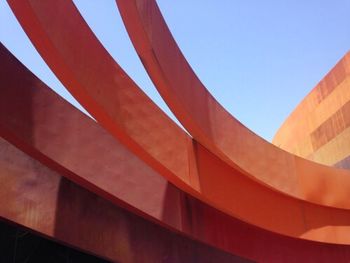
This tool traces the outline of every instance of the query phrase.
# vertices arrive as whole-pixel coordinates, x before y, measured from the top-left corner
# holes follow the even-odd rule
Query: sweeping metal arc
[[[0,44],[0,82],[2,87],[0,91],[0,135],[4,138],[60,174],[119,206],[125,207],[132,212],[140,215],[176,232],[181,233],[234,254],[242,254],[250,258],[256,258],[255,253],[248,253],[251,242],[250,237],[238,245],[225,246],[223,240],[230,240],[232,244],[237,244],[239,240],[236,235],[240,233],[245,224],[233,219],[187,195],[167,182],[163,177],[155,172],[120,144],[101,127],[95,122],[58,96],[28,70]],[[215,216],[216,220],[210,217],[206,220],[200,220],[203,214],[211,214]],[[224,232],[220,231],[221,225],[226,225],[230,230]],[[205,229],[216,229],[215,234],[210,234]],[[264,245],[264,241],[257,244]],[[192,209],[188,211],[190,205]]]
[[[291,251],[298,252],[301,260],[318,258],[322,249],[322,260],[329,259],[335,252],[345,255],[350,247],[325,244],[284,237],[249,225],[226,215],[188,195],[170,184],[161,176],[148,167],[115,140],[96,123],[59,97],[31,73],[0,44],[0,82],[2,86],[0,93],[0,134],[4,138],[44,164],[51,169],[58,171],[61,175],[79,184],[85,188],[114,203],[176,232],[180,233],[228,252],[258,261],[276,258],[274,251],[279,251],[278,261],[287,262],[291,259],[296,260]],[[36,189],[41,194],[46,190]],[[40,227],[33,230],[43,231]],[[18,219],[8,218],[18,222]],[[12,163],[16,159],[11,157]]]
[[[317,164],[301,158],[282,150],[258,136],[243,125],[222,107],[208,91],[196,75],[178,47],[161,14],[155,0],[116,0],[118,6],[127,30],[136,50],[153,82],[169,107],[185,128],[195,139],[226,163],[242,172],[247,176],[264,185],[282,193],[317,204],[348,209],[350,204],[350,171],[342,171]]]
[[[350,244],[349,225],[349,211],[316,205],[281,194],[255,182],[221,160],[191,138],[171,121],[136,85],[110,56],[92,33],[72,2],[63,0],[51,2],[33,0],[29,1],[11,0],[9,4],[38,51],[62,82],[94,117],[112,134],[160,174],[184,191],[227,214],[264,229],[293,237],[331,243]],[[347,172],[338,171],[335,175],[345,177]],[[338,202],[328,198],[324,203],[333,204]],[[344,180],[344,186],[348,181]]]

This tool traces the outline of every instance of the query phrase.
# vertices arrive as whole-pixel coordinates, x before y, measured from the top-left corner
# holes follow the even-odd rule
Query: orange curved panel
[[[194,171],[191,152],[191,138],[173,122],[144,94],[123,70],[113,59],[103,47],[83,19],[71,0],[62,0],[51,3],[44,1],[15,1],[9,1],[9,4],[36,48],[54,72],[66,87],[91,114],[111,133],[149,163],[152,167],[177,181],[185,187],[196,179],[195,174],[190,174],[189,170]]]
[[[134,213],[156,222],[160,225],[232,253],[246,254],[249,258],[256,258],[256,255],[248,253],[235,245],[225,246],[222,241],[228,239],[234,244],[239,241],[233,233],[239,233],[236,220],[229,217],[187,195],[167,182],[164,178],[145,164],[119,143],[94,121],[66,102],[52,91],[29,71],[0,44],[0,82],[2,87],[0,91],[0,135],[20,149],[70,180],[119,206],[124,207]],[[208,228],[219,230],[223,224],[232,230],[228,232],[221,232],[220,237],[206,232]],[[203,213],[211,214],[217,220],[192,220],[201,218]],[[189,205],[193,208],[188,210]]]
[[[24,167],[25,174],[20,172],[23,159],[31,160],[7,143],[0,140],[0,195],[6,203],[0,206],[0,215],[10,220],[26,226],[41,233],[92,253],[123,261],[132,258],[136,261],[160,261],[158,252],[166,251],[175,257],[180,256],[182,262],[188,262],[200,252],[201,261],[215,257],[215,261],[234,260],[238,259],[178,235],[180,233],[228,252],[258,261],[302,262],[328,262],[336,259],[337,262],[346,262],[350,257],[350,247],[302,240],[278,235],[255,227],[228,216],[184,193],[170,184],[162,177],[150,169],[130,153],[96,123],[53,93],[0,45],[0,123],[0,135],[47,166],[118,206],[122,206],[132,212],[156,222],[163,228],[171,228],[175,233],[171,233],[136,217],[112,205],[105,205],[105,201],[91,194],[62,178],[57,180],[58,175],[33,160],[28,162],[33,165]],[[141,246],[136,254],[135,249],[111,253],[111,247],[119,247],[118,242]],[[106,238],[97,242],[104,247],[94,244],[96,232]],[[45,232],[45,225],[56,229],[55,233]],[[53,220],[42,220],[42,214],[51,215]],[[25,220],[35,213],[37,220]],[[30,208],[26,205],[28,197],[32,200]],[[191,249],[190,254],[183,253],[189,245]],[[10,166],[8,162],[13,164],[11,174],[6,167]],[[152,230],[151,238],[145,234]],[[84,221],[83,227],[79,226],[80,221]],[[148,249],[148,244],[152,244],[152,249]],[[84,233],[90,233],[85,239]],[[92,224],[99,224],[97,229]],[[111,236],[116,236],[111,243]],[[209,167],[215,168],[209,162]],[[36,187],[22,187],[28,185]],[[99,221],[95,222],[95,216]]]
[[[10,5],[25,30],[42,56],[64,84],[98,121],[111,133],[154,169],[184,191],[232,216],[259,227],[278,233],[298,238],[335,243],[346,244],[350,243],[349,227],[350,211],[316,205],[281,194],[255,182],[242,174],[242,172],[226,164],[201,145],[193,140],[158,109],[113,60],[95,37],[82,18],[72,2],[62,0],[49,3],[45,1],[21,1],[11,0]],[[298,178],[301,187],[306,187],[308,195],[306,200],[318,200],[320,187],[314,187],[314,172],[307,178]],[[347,181],[346,180],[336,195],[325,195],[322,203],[336,206],[349,194],[343,187]],[[311,163],[296,159],[294,165],[305,172],[314,169]],[[334,176],[342,179],[348,172],[338,171]],[[329,173],[335,170],[317,166],[321,172]],[[289,171],[290,167],[286,166],[283,171]],[[275,177],[281,182],[283,177]],[[341,203],[346,207],[347,203]]]
[[[301,261],[305,262],[310,261],[326,262],[332,259],[347,260],[350,247],[305,241],[271,233],[247,224],[228,216],[188,195],[171,185],[162,177],[145,165],[109,135],[95,122],[80,112],[56,95],[12,56],[0,44],[0,82],[2,86],[0,90],[0,135],[50,168],[57,171],[62,175],[117,205],[151,220],[163,227],[172,229],[176,233],[180,233],[230,253],[258,261],[279,261],[288,262]],[[84,191],[73,190],[78,188],[64,179],[60,179],[60,194],[56,197],[61,200],[66,200],[63,207],[67,207],[68,199],[74,196],[83,200],[81,206],[77,205],[74,210],[79,211],[87,206],[94,211],[94,202],[80,196]],[[70,230],[77,224],[71,221],[67,224],[61,223],[62,207],[48,206],[47,209],[58,210],[57,215],[61,218],[54,221],[59,225],[57,233],[53,237],[67,242],[65,232],[68,231],[68,237],[79,232]],[[12,193],[10,200],[7,192],[6,205],[1,206],[0,215],[9,215],[4,212],[21,207],[26,203],[20,198],[13,199],[19,192]],[[21,192],[21,196],[30,195],[41,196],[48,190],[39,187],[50,184],[48,179],[55,181],[53,177],[40,176],[43,180],[37,183],[37,187]],[[27,224],[15,215],[6,219],[25,225],[43,234],[43,224],[34,225]],[[15,164],[21,163],[18,158],[3,149],[12,147],[0,142],[0,152]],[[25,211],[23,218],[35,213],[39,214],[46,210],[38,202],[38,207],[31,210],[19,209]],[[6,172],[2,172],[0,178],[2,185],[1,192],[12,191],[5,176]],[[148,223],[138,224],[134,222],[130,225],[130,229],[142,226],[142,232],[153,228]],[[157,251],[164,249],[167,243],[157,237],[152,242],[157,244]],[[28,169],[29,180],[18,179],[16,185],[26,185],[28,181],[34,182]],[[202,253],[206,247],[189,242],[193,249]],[[39,165],[34,165],[41,174],[54,174]],[[90,209],[84,224],[90,229],[90,215],[94,214]],[[51,197],[56,195],[54,190],[49,195],[45,193],[45,201],[50,203]],[[85,243],[81,241],[68,244],[83,248]],[[102,224],[108,216],[102,213],[98,224]],[[217,257],[226,257],[226,253],[212,252]],[[92,235],[86,242],[93,244],[96,236]],[[107,225],[97,229],[103,232],[112,226]],[[175,238],[185,245],[188,239]],[[119,212],[119,218],[123,218],[129,213]],[[164,235],[167,242],[169,236],[177,237],[176,234]],[[139,244],[143,244],[144,239],[135,239]],[[137,252],[146,254],[150,259],[146,249]],[[112,208],[108,212],[121,211],[117,208]],[[130,257],[136,251],[130,251],[126,258]],[[121,241],[126,237],[118,232]],[[104,248],[115,244],[107,244],[103,241]],[[0,169],[5,167],[4,163],[0,162]],[[176,247],[182,247],[174,240]],[[90,253],[97,253],[90,247]],[[67,230],[62,229],[62,225],[66,225]],[[98,254],[104,256],[102,249]],[[130,233],[129,229],[121,233]],[[20,192],[23,187],[16,187]],[[12,177],[20,175],[11,173]],[[120,229],[125,229],[124,224]],[[158,242],[163,242],[161,247]],[[274,251],[279,251],[278,256]]]
[[[267,142],[245,127],[225,110],[206,89],[189,65],[175,42],[160,12],[155,0],[116,0],[118,6],[129,35],[142,62],[157,88],[170,108],[183,125],[195,139],[224,161],[234,168],[240,170],[246,175],[260,183],[290,196],[318,204],[349,209],[350,192],[346,189],[350,187],[350,173],[326,168],[290,154]],[[322,189],[318,188],[318,182],[322,182]],[[306,171],[300,168],[307,167]]]
[[[166,192],[173,192],[177,196],[176,190],[161,176],[133,154],[93,120],[62,99],[29,71],[0,44],[0,81],[1,85],[0,94],[0,135],[26,153],[78,184],[120,206],[126,207],[136,213],[155,220],[161,221],[171,227],[181,230],[181,212],[178,204],[168,204],[174,206],[173,210],[168,210],[164,207],[167,203]],[[162,218],[166,210],[167,217]]]

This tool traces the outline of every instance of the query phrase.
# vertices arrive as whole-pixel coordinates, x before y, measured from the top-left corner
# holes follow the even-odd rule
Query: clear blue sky
[[[222,0],[213,1],[205,0],[157,0],[159,5],[171,30],[184,54],[202,81],[219,102],[243,123],[255,132],[268,140],[272,138],[275,132],[287,116],[301,100],[323,77],[350,48],[350,0],[344,0]],[[105,47],[126,71],[139,85],[166,113],[170,114],[145,72],[129,40],[115,4],[114,0],[82,0],[74,2]],[[40,78],[62,96],[75,105],[77,104],[48,68],[34,49],[21,29],[5,1],[0,1],[0,41]]]

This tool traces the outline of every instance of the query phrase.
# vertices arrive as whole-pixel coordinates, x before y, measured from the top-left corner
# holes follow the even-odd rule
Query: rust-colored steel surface
[[[97,39],[83,19],[71,0],[61,0],[53,2],[41,1],[8,1],[17,18],[41,55],[66,87],[97,120],[111,133],[149,163],[153,167],[187,187],[187,183],[195,185],[197,179],[195,175],[194,160],[191,143],[191,138],[174,123],[144,94],[112,58]]]
[[[0,135],[41,162],[73,181],[118,205],[125,207],[132,212],[143,216],[167,228],[234,254],[259,261],[276,260],[286,262],[297,260],[314,259],[319,257],[319,250],[323,251],[322,260],[334,258],[334,253],[340,253],[346,260],[349,246],[337,246],[304,241],[285,237],[256,228],[228,216],[182,192],[167,182],[164,178],[153,171],[110,136],[92,120],[77,110],[51,91],[12,56],[5,48],[0,47],[0,81],[2,88],[0,92]],[[292,257],[290,248],[297,256]],[[277,256],[274,251],[280,251]]]
[[[350,174],[321,166],[290,154],[267,142],[245,127],[225,110],[206,89],[189,65],[175,42],[160,12],[155,0],[116,0],[118,6],[130,37],[139,56],[152,80],[172,111],[184,126],[194,138],[222,160],[262,184],[288,195],[317,204],[349,209],[349,186]],[[318,186],[322,184],[322,189]]]
[[[289,116],[277,132],[273,140],[274,144],[282,148],[299,156],[327,165],[343,168],[350,168],[350,87],[350,52],[348,52],[325,77],[302,101]]]
[[[3,47],[0,50],[0,79],[2,86],[0,90],[0,134],[4,138],[41,162],[73,181],[103,197],[119,205],[130,208],[141,214],[161,220],[167,214],[164,220],[168,225],[181,229],[181,214],[176,204],[169,204],[173,208],[167,210],[166,203],[166,191],[173,192],[175,196],[179,195],[168,182],[123,146],[94,121],[61,98],[31,73]]]
[[[19,1],[13,0],[9,2],[20,22],[38,50],[49,65],[65,85],[105,128],[160,174],[168,179],[183,190],[230,215],[249,223],[274,232],[298,238],[341,244],[350,244],[349,211],[316,205],[281,194],[253,181],[234,168],[228,165],[198,143],[194,141],[159,110],[138,88],[106,52],[83,20],[72,2],[63,0],[54,2],[38,1]],[[325,192],[321,203],[348,208],[348,194],[346,189],[348,172],[331,169],[295,159],[295,166],[284,167],[284,171],[297,167],[302,171],[312,171],[308,177],[298,177],[297,187],[308,190],[301,192],[308,193],[307,200],[319,200],[320,185]],[[334,180],[329,182],[327,176],[318,177],[323,174],[332,174]],[[334,195],[330,195],[329,190],[335,188],[339,191]],[[275,180],[282,181],[284,177],[280,176]],[[286,188],[291,186],[286,182]]]
[[[181,232],[225,250],[258,261],[309,262],[328,262],[332,259],[346,263],[350,258],[350,247],[299,240],[278,235],[256,228],[232,218],[212,208],[181,192],[171,185],[160,184],[142,164],[102,130],[98,125],[58,97],[34,76],[29,73],[17,60],[1,49],[0,80],[2,86],[0,99],[1,113],[1,134],[44,163],[99,194],[108,198],[115,202],[118,197],[152,216],[156,217],[157,213],[152,214],[152,209],[163,212],[158,214],[158,224],[171,226],[177,232]],[[2,186],[0,193],[4,202],[0,207],[0,216],[11,221],[67,244],[111,260],[123,262],[158,261],[163,257],[172,262],[204,262],[208,261],[237,262],[237,258],[169,232],[133,216],[67,181],[2,140],[0,140],[0,181]],[[90,152],[94,152],[99,158],[88,158]],[[130,163],[136,166],[140,175],[136,176],[135,171]],[[119,166],[123,168],[121,176],[110,177],[120,172]],[[147,180],[152,182],[153,188],[147,187]],[[163,193],[163,197],[158,197],[156,189]],[[107,196],[99,187],[110,192]],[[93,135],[98,139],[87,140]],[[165,181],[159,175],[159,181]],[[124,196],[127,191],[130,198]],[[136,211],[128,206],[129,211]],[[123,177],[130,183],[127,185]]]
[[[171,232],[158,225],[151,223],[120,208],[78,186],[45,167],[2,139],[0,139],[0,180],[1,184],[0,193],[0,217],[33,230],[43,235],[94,255],[116,262],[211,262],[251,262],[192,240]],[[350,250],[346,247],[341,254],[345,257],[350,258]]]

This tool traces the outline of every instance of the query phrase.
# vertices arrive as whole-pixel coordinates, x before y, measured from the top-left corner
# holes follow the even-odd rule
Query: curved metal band
[[[187,195],[166,182],[162,177],[151,170],[123,147],[93,121],[53,93],[2,47],[0,47],[0,82],[2,86],[0,93],[0,133],[7,139],[52,169],[118,205],[122,205],[132,212],[154,220],[163,227],[169,227],[177,232],[235,254],[258,261],[302,262],[328,262],[335,259],[339,262],[346,262],[350,257],[350,247],[293,239],[262,230],[230,217]],[[70,245],[97,255],[124,262],[132,258],[137,262],[142,254],[153,261],[160,261],[158,257],[165,251],[173,257],[179,252],[181,261],[189,262],[192,256],[203,258],[202,262],[213,257],[221,262],[237,259],[188,239],[159,228],[116,207],[112,206],[101,199],[69,182],[17,150],[4,141],[0,141],[0,180],[2,184],[0,194],[6,203],[0,206],[0,216]],[[126,243],[134,249],[127,249],[122,253],[111,253],[109,247],[119,248]],[[184,254],[182,245],[191,246],[191,255]],[[154,247],[150,255],[148,246],[151,242]],[[144,233],[152,230],[150,237]],[[46,229],[55,229],[54,234]],[[169,252],[168,246],[176,249]],[[32,221],[33,213],[37,218]],[[83,219],[84,226],[79,225]],[[29,207],[27,200],[31,200]]]
[[[232,255],[172,232],[122,209],[76,185],[48,169],[4,141],[0,138],[0,180],[2,184],[0,191],[1,196],[0,217],[35,231],[45,236],[91,254],[116,262],[163,262],[165,257],[172,262],[212,262],[217,260],[228,263],[233,262],[252,262]],[[348,248],[342,250],[341,254],[346,255]]]
[[[346,209],[350,209],[350,172],[323,166],[298,157],[284,151],[264,140],[244,126],[224,109],[207,90],[196,75],[181,52],[171,34],[160,12],[155,0],[116,0],[131,40],[147,71],[161,95],[175,115],[194,138],[221,159],[232,167],[241,171],[247,176],[262,184],[282,193],[316,204]]]
[[[349,211],[314,205],[278,193],[246,177],[239,171],[227,165],[199,144],[192,140],[154,105],[138,88],[113,60],[95,37],[82,18],[72,2],[63,0],[54,2],[38,1],[21,1],[13,0],[9,2],[18,19],[40,53],[62,82],[101,124],[114,136],[118,138],[136,154],[159,173],[184,191],[232,216],[264,229],[293,237],[333,243],[348,244],[350,240]]]

